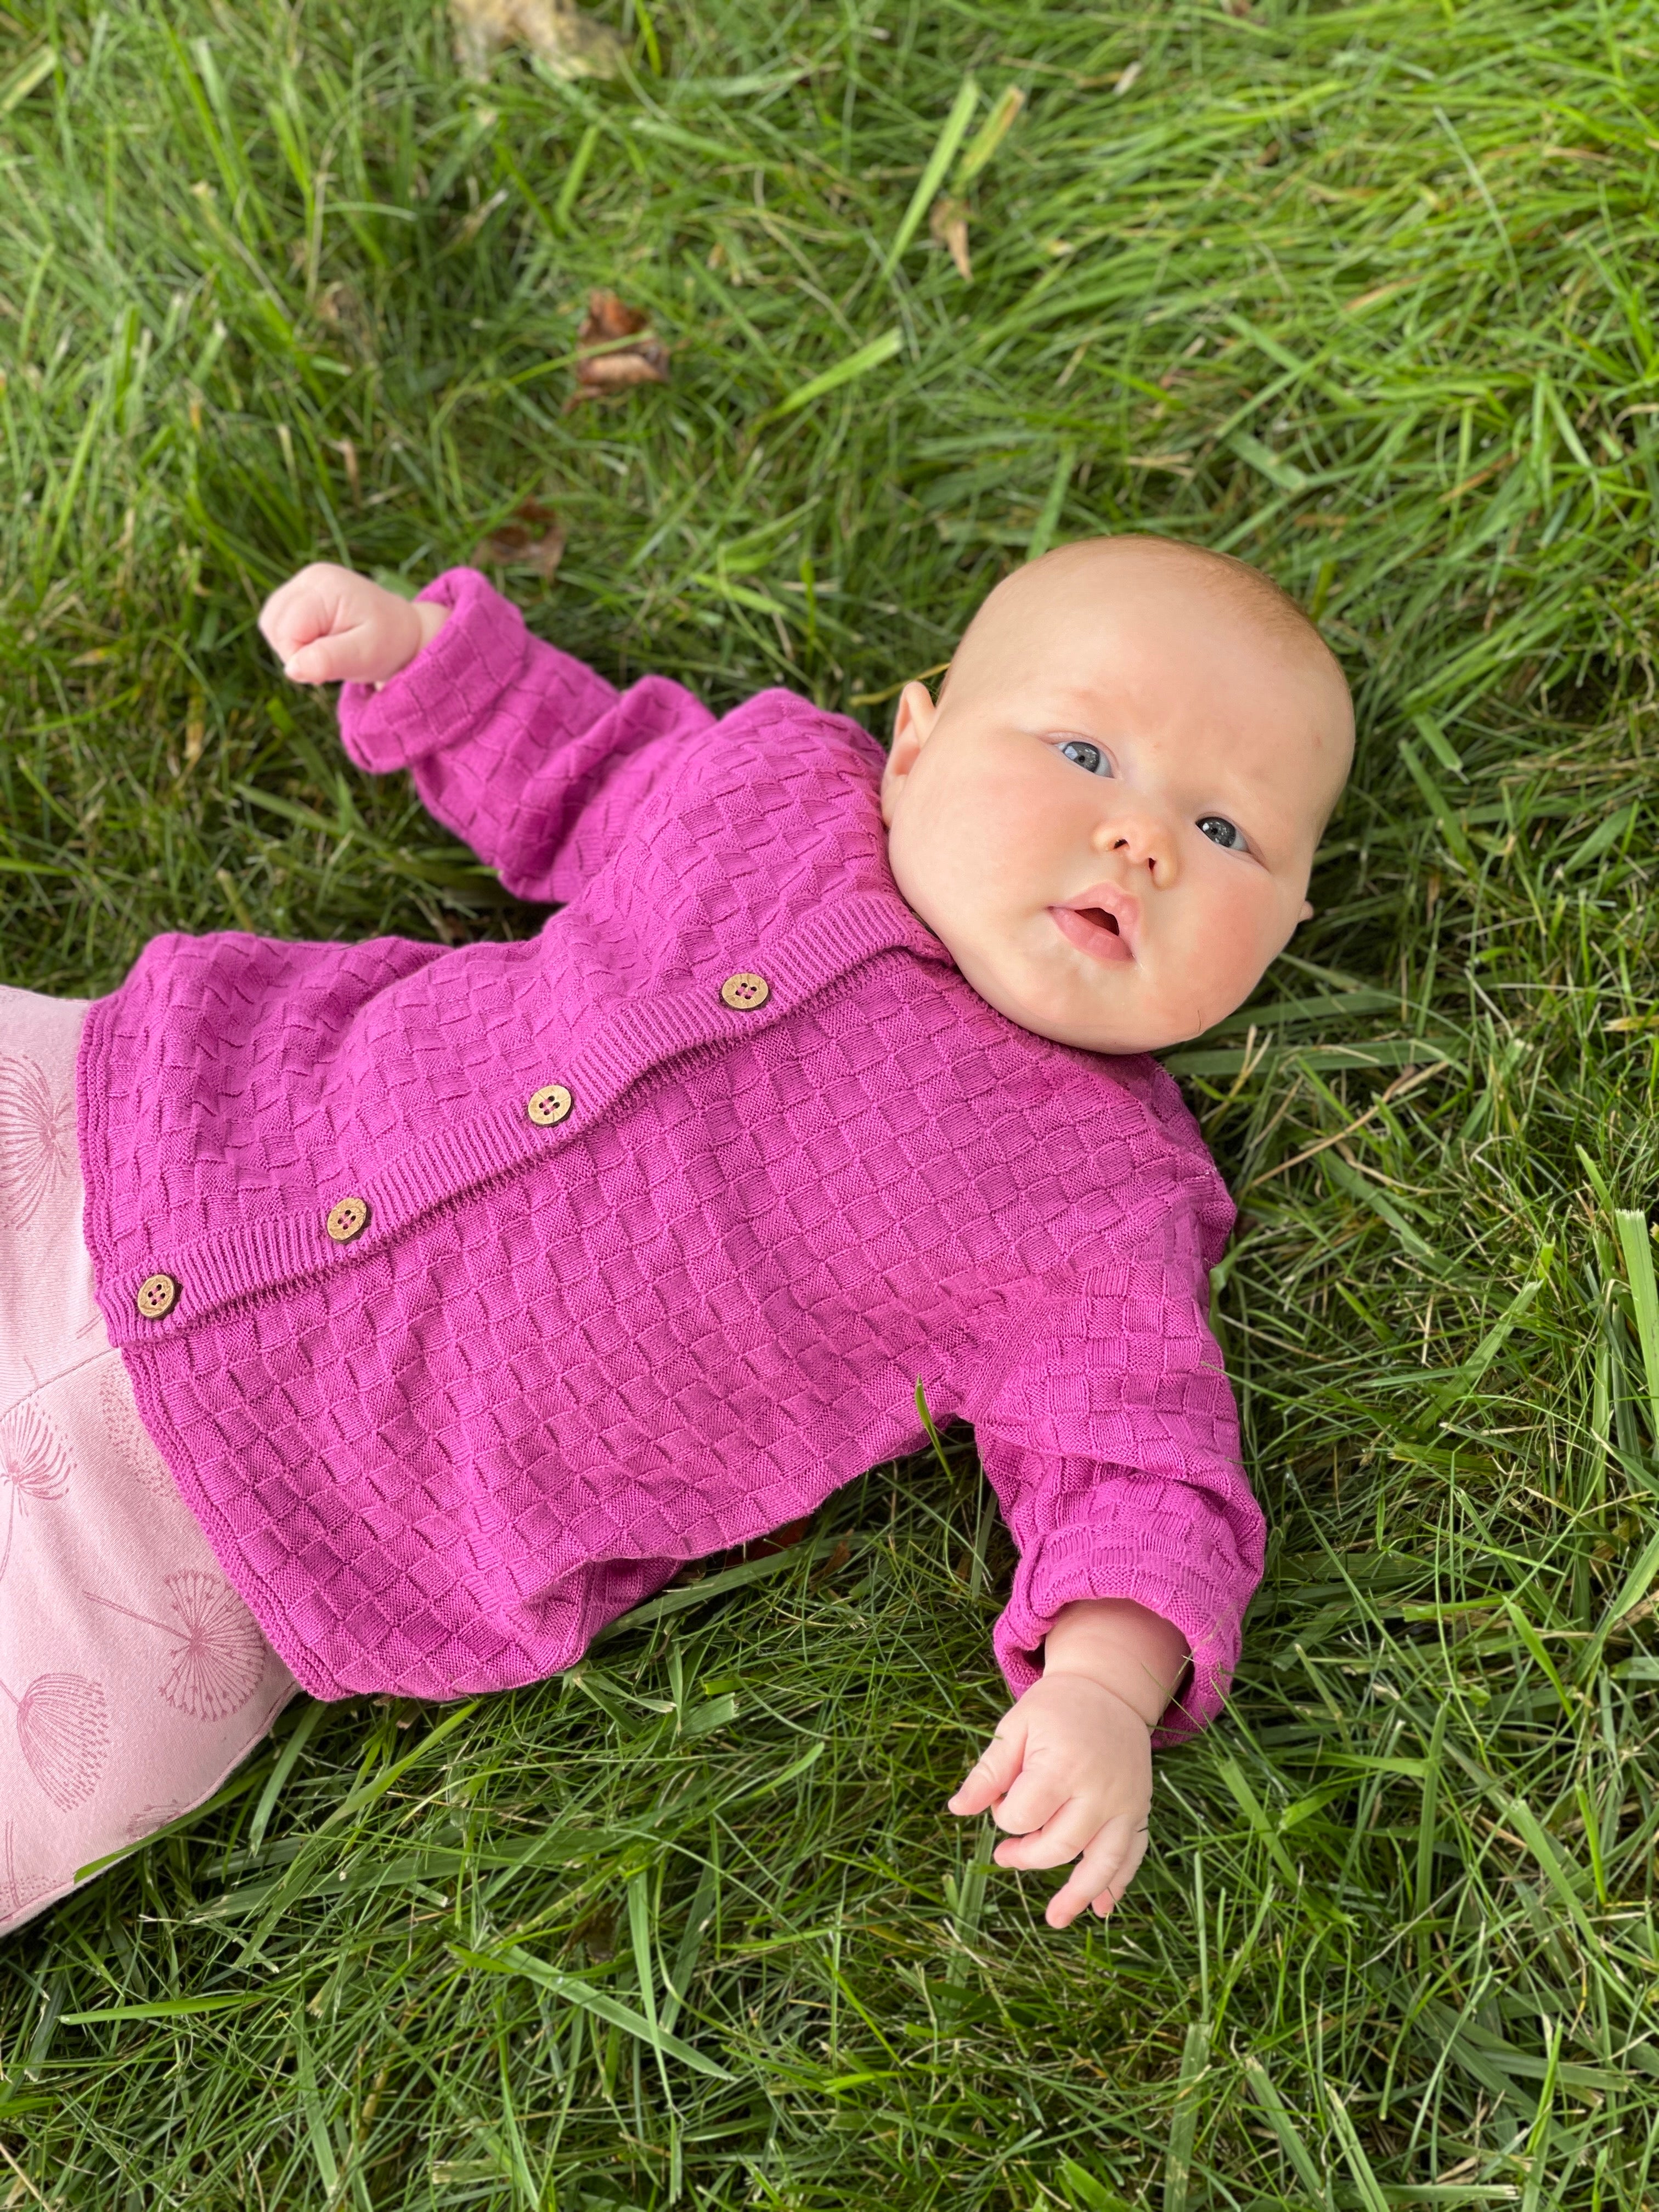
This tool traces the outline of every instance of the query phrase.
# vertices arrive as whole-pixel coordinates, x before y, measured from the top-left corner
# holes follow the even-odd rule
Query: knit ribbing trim
[[[603,1117],[625,1091],[665,1062],[708,1045],[730,1044],[777,1026],[854,969],[886,953],[904,953],[951,966],[950,956],[894,894],[862,894],[810,915],[773,946],[732,944],[728,971],[763,974],[771,996],[758,1011],[733,1011],[721,1001],[717,977],[627,1000],[564,1068],[549,1069],[544,1048],[521,1072],[520,1089],[465,1123],[441,1130],[355,1176],[347,1170],[306,1209],[258,1218],[191,1243],[173,1241],[160,1228],[141,1273],[165,1273],[179,1284],[178,1304],[163,1321],[148,1322],[119,1294],[137,1286],[100,1283],[108,1333],[117,1345],[152,1346],[184,1333],[237,1301],[374,1256],[416,1222],[493,1179],[545,1160]],[[83,1044],[82,1136],[90,1140],[103,1115],[88,1106],[109,1096],[114,1000],[94,1005]],[[524,1103],[532,1091],[554,1079],[568,1087],[576,1103],[563,1123],[544,1128],[528,1121]],[[329,1206],[347,1194],[368,1201],[370,1225],[349,1245],[331,1243],[324,1224]]]

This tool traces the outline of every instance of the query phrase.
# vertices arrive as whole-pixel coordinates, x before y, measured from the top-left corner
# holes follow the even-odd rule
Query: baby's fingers
[[[995,1863],[1005,1868],[1027,1869],[1047,1869],[1070,1863],[1085,1849],[1101,1825],[1098,1804],[1072,1797],[1066,1786],[1055,1778],[1034,1777],[1028,1769],[1017,1789],[995,1809],[998,1824],[1011,1832],[994,1851]]]
[[[285,665],[299,649],[328,635],[339,619],[341,594],[332,572],[318,563],[289,580],[268,599],[259,614],[258,627],[279,660]]]
[[[947,1809],[961,1817],[985,1812],[1001,1799],[1019,1776],[1024,1753],[1024,1731],[1011,1729],[1007,1734],[1000,1733],[993,1738],[961,1786],[947,1802]]]
[[[360,629],[316,639],[296,648],[283,661],[283,673],[289,680],[304,684],[319,684],[352,680],[373,681],[378,674],[380,656],[374,643]]]
[[[366,579],[330,563],[313,563],[278,589],[262,608],[258,626],[291,680],[312,684],[355,679],[374,682],[388,672],[387,663],[396,659],[397,631],[413,623],[399,602]]]
[[[1067,1926],[1086,1905],[1092,1905],[1102,1919],[1108,1916],[1123,1895],[1144,1857],[1148,1840],[1146,1822],[1133,1815],[1122,1815],[1106,1822],[1045,1909],[1048,1923],[1055,1929]]]

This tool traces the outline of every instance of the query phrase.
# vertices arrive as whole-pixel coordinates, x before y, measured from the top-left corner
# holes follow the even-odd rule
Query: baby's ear
[[[1314,918],[1316,910],[1310,901],[1304,899],[1298,917],[1298,921],[1305,921]]]
[[[884,821],[890,825],[898,793],[932,732],[938,709],[924,683],[913,680],[904,685],[897,706],[881,793]]]

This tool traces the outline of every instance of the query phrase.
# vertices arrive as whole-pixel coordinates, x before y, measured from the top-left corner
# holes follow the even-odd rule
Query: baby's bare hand
[[[1030,1686],[1004,1719],[978,1763],[949,1803],[951,1812],[965,1816],[988,1811],[1009,1836],[994,1851],[995,1863],[1006,1867],[1042,1869],[1078,1861],[1068,1878],[1049,1901],[1045,1917],[1051,1928],[1064,1928],[1089,1904],[1104,1919],[1121,1899],[1146,1852],[1152,1787],[1151,1735],[1146,1722],[1122,1698],[1085,1675],[1049,1672]]]
[[[437,632],[447,612],[439,606],[411,603],[365,577],[331,563],[313,563],[302,570],[271,594],[261,611],[258,626],[291,680],[307,684],[354,680],[379,685],[399,672]]]

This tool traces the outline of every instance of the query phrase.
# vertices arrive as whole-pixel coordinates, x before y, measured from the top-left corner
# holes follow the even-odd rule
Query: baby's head
[[[897,887],[981,997],[1024,1027],[1059,1042],[1109,1054],[1155,1050],[1196,1035],[1241,1005],[1310,909],[1304,899],[1316,844],[1349,770],[1352,709],[1341,670],[1310,623],[1275,586],[1240,562],[1165,540],[1127,536],[1075,543],[1019,569],[991,592],[963,637],[936,705],[920,682],[904,687],[881,793]]]

